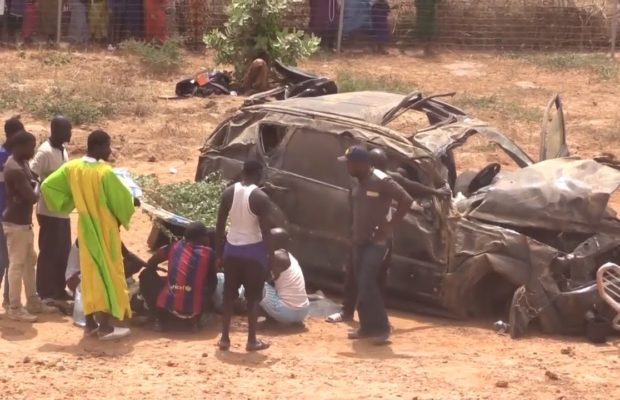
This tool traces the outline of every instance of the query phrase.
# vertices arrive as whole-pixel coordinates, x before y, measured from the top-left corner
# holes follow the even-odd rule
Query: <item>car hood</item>
[[[583,233],[593,234],[605,230],[620,234],[620,222],[615,217],[615,212],[607,207],[610,196],[620,185],[620,171],[614,169],[592,160],[581,160],[573,158],[563,158],[544,161],[515,171],[502,174],[494,183],[478,191],[468,198],[459,200],[457,208],[469,217],[496,224],[527,228],[538,228],[553,231]]]

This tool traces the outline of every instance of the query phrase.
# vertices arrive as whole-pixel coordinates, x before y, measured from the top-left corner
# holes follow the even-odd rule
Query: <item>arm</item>
[[[128,229],[131,218],[135,210],[134,205],[133,197],[131,193],[110,167],[102,176],[102,185],[107,207],[116,218],[120,225]]]
[[[221,259],[223,254],[224,244],[226,236],[226,225],[233,200],[234,194],[234,186],[228,186],[223,193],[220,202],[216,225],[215,249],[217,258]]]
[[[391,172],[390,171],[389,176],[404,189],[411,196],[426,196],[428,195],[444,197],[451,195],[448,192],[441,189],[436,189],[411,180],[406,178],[400,174]]]
[[[171,245],[166,245],[157,250],[146,263],[146,268],[156,269],[159,264],[167,260],[170,252]]]
[[[263,239],[268,249],[272,249],[271,248],[270,243],[270,232],[273,227],[271,220],[272,206],[271,200],[269,198],[261,189],[257,189],[252,192],[249,201],[251,211],[257,216],[259,223]],[[268,252],[268,259],[272,259],[270,250]]]
[[[146,267],[146,263],[139,257],[127,249],[125,245],[121,242],[121,250],[123,258],[124,265],[125,271],[125,276],[129,277],[139,272],[142,268]]]
[[[45,152],[38,150],[34,158],[31,160],[30,165],[31,170],[35,173],[40,177],[46,176],[49,171],[49,167],[48,158]]]
[[[29,204],[36,204],[39,198],[39,186],[36,182],[34,189],[28,177],[22,170],[15,169],[11,169],[5,172],[5,180],[6,184],[11,186],[17,193],[22,200]]]
[[[67,174],[67,169],[66,164],[61,167],[49,175],[44,181],[41,186],[41,192],[46,204],[50,211],[58,212],[68,214],[75,208]]]
[[[390,236],[394,229],[404,218],[411,206],[413,200],[405,190],[393,180],[388,178],[388,179],[383,180],[383,190],[385,194],[395,202],[397,203],[396,211],[392,216],[390,221],[385,220],[376,233],[374,239],[375,242],[385,242]]]

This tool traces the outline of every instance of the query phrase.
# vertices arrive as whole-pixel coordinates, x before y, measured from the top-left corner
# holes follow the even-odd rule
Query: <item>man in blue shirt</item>
[[[6,139],[5,143],[0,146],[0,284],[4,279],[3,298],[2,305],[7,310],[9,301],[8,280],[7,274],[4,272],[8,270],[8,253],[6,239],[1,223],[2,215],[6,207],[6,188],[4,178],[4,166],[10,155],[10,151],[7,147],[10,138],[20,131],[24,130],[24,126],[18,115],[5,121],[4,128]]]

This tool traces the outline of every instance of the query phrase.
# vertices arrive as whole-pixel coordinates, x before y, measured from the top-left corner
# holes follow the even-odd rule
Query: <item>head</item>
[[[111,144],[111,138],[105,131],[101,130],[95,130],[89,134],[87,141],[87,155],[97,160],[108,161],[112,153]]]
[[[5,121],[4,126],[4,130],[7,141],[13,136],[17,133],[25,129],[23,124],[20,119],[20,115],[9,118]]]
[[[251,184],[258,184],[261,180],[263,176],[263,166],[260,162],[256,161],[246,161],[243,166],[243,178],[244,182]]]
[[[356,145],[347,149],[344,156],[339,157],[339,161],[346,162],[349,174],[353,177],[360,178],[367,176],[370,172],[372,167],[371,164],[371,158],[370,153],[364,146]]]
[[[277,250],[279,249],[288,250],[290,243],[290,237],[288,233],[285,229],[281,228],[273,228],[270,232],[270,237],[273,249]]]
[[[205,225],[199,222],[193,222],[188,225],[185,231],[184,238],[188,241],[195,244],[207,246],[209,243],[209,231]]]
[[[57,147],[61,146],[66,143],[70,142],[72,134],[72,125],[69,120],[62,116],[57,116],[52,119],[50,126],[50,133],[51,131],[50,140],[51,144]]]
[[[272,269],[274,273],[278,274],[284,271],[290,267],[290,260],[288,252],[285,250],[281,249],[275,251],[272,260]]]
[[[9,141],[9,145],[12,153],[15,158],[19,160],[29,160],[33,158],[35,154],[36,144],[36,137],[32,134],[26,131],[22,130],[12,136]]]
[[[372,167],[377,168],[377,169],[385,172],[388,167],[388,159],[386,154],[384,150],[379,148],[375,148],[370,151],[370,160]]]

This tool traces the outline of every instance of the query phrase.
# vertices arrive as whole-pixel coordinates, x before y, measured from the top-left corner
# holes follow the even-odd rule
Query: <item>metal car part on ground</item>
[[[521,169],[497,175],[494,168],[487,168],[466,196],[459,195],[457,201],[437,198],[418,199],[419,206],[412,209],[395,233],[393,258],[387,285],[387,299],[390,306],[454,317],[509,317],[512,337],[522,336],[534,320],[547,333],[573,333],[585,331],[585,312],[594,309],[611,314],[611,310],[596,292],[595,272],[605,261],[620,262],[620,222],[607,206],[608,199],[620,182],[620,172],[593,161],[554,157],[567,155],[561,102],[557,96],[549,103],[541,136],[541,162],[537,163],[498,130],[435,97],[424,97],[420,92],[405,96],[381,92],[357,92],[310,98],[298,98],[244,107],[217,127],[202,148],[196,174],[197,181],[215,171],[220,171],[226,179],[237,180],[245,160],[260,160],[266,167],[265,190],[288,220],[293,239],[293,251],[301,261],[308,284],[323,289],[341,289],[350,247],[349,177],[344,167],[335,160],[348,146],[359,143],[384,149],[389,157],[389,170],[400,170],[413,180],[439,188],[447,179],[454,189],[458,176],[453,151],[474,135],[480,135],[503,149]],[[386,126],[404,110],[423,113],[429,124],[414,132],[397,132]]]

